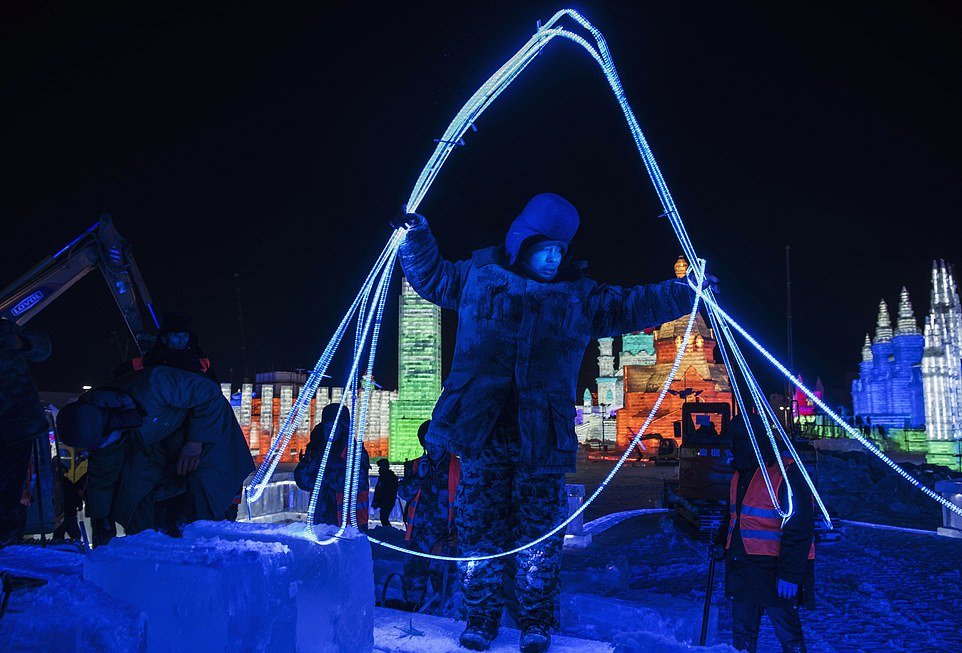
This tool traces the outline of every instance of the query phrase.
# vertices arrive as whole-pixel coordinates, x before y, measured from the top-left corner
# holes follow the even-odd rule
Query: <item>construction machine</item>
[[[103,213],[97,222],[52,255],[48,256],[0,292],[0,316],[23,326],[87,274],[95,270],[101,272],[141,354],[154,344],[159,323],[151,298],[132,253],[132,247],[117,231],[109,214]],[[31,499],[26,526],[26,534],[39,534],[42,542],[56,524],[55,518],[60,508],[60,448],[56,438],[54,422],[48,410],[49,436],[47,443],[38,440],[31,459],[29,495]]]

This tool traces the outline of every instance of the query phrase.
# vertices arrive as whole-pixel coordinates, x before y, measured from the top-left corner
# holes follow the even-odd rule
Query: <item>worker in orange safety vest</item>
[[[804,653],[806,649],[798,610],[800,606],[813,607],[814,523],[813,497],[799,470],[799,462],[785,454],[773,452],[761,417],[753,413],[749,419],[763,456],[773,490],[783,511],[787,509],[790,485],[795,513],[785,522],[777,511],[767,488],[746,428],[744,414],[737,417],[730,426],[734,473],[731,482],[727,518],[719,533],[719,553],[726,560],[726,594],[731,598],[733,645],[737,649],[755,653],[762,614],[768,614],[783,652]],[[787,477],[787,483],[775,456],[780,454]]]

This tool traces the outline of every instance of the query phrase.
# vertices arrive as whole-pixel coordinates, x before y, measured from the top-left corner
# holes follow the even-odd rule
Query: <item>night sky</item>
[[[120,9],[86,3],[27,3],[2,17],[3,225],[0,285],[6,285],[108,212],[129,241],[159,309],[193,312],[201,341],[222,377],[239,384],[244,376],[235,279],[238,275],[251,371],[311,367],[390,232],[386,222],[405,199],[435,143],[462,102],[561,5],[553,3],[401,3],[376,11],[373,3],[311,3],[296,7],[250,0],[224,3],[132,3]],[[606,36],[628,94],[701,255],[722,281],[721,302],[779,355],[785,355],[785,245],[791,245],[797,367],[808,380],[821,375],[835,402],[849,402],[847,387],[883,296],[894,310],[901,285],[907,285],[920,318],[929,310],[928,279],[932,258],[961,262],[957,222],[962,215],[962,117],[960,9],[954,2],[898,3],[640,2],[575,4]],[[679,251],[611,94],[595,64],[573,45],[556,40],[478,123],[421,205],[448,259],[497,242],[530,195],[547,190],[564,195],[579,208],[583,223],[572,247],[597,280],[627,284],[667,279]],[[106,380],[122,353],[111,333],[126,330],[101,277],[91,274],[30,323],[53,336],[55,356],[34,369],[41,389],[66,390]],[[396,320],[390,319],[376,376],[385,387],[396,387]],[[450,361],[454,318],[445,314],[445,367]],[[597,374],[592,346],[582,373],[583,383]],[[347,360],[337,359],[333,371],[343,375]],[[766,375],[769,390],[781,384]]]

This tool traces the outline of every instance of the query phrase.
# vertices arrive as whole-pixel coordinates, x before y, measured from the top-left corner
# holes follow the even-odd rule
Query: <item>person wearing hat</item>
[[[178,536],[183,524],[200,519],[219,520],[226,519],[238,487],[255,468],[248,446],[231,407],[216,384],[195,373],[160,364],[115,380],[107,387],[92,389],[57,413],[58,430],[64,444],[89,450],[86,507],[95,528],[95,545],[105,544],[111,538],[113,521],[120,523],[129,534],[152,528]]]
[[[0,547],[21,541],[27,511],[20,501],[35,440],[49,428],[28,363],[39,362],[47,359],[51,352],[51,342],[45,334],[20,327],[15,322],[0,317]]]
[[[157,365],[165,365],[197,373],[217,382],[218,378],[211,365],[210,360],[200,347],[191,316],[185,314],[171,312],[162,314],[156,343],[144,354],[123,363],[114,370],[114,376],[117,377]]]
[[[729,511],[718,533],[718,543],[714,552],[716,559],[724,559],[726,571],[726,595],[731,599],[733,647],[741,651],[756,653],[762,615],[767,614],[784,653],[805,653],[806,649],[799,608],[814,608],[814,498],[799,469],[803,462],[795,460],[785,452],[779,453],[768,444],[763,418],[753,411],[746,420],[744,413],[735,418],[730,425],[733,476],[730,482]],[[749,434],[749,423],[758,443],[772,488],[782,509],[788,506],[788,490],[791,486],[794,513],[789,520],[783,520],[776,510],[763,476]],[[775,459],[781,457],[786,477]]]
[[[426,443],[461,456],[461,477],[456,510],[459,541],[463,556],[491,554],[532,542],[567,518],[565,473],[575,471],[578,442],[573,428],[577,376],[587,345],[595,340],[659,325],[689,313],[695,296],[684,279],[628,288],[599,284],[586,275],[584,263],[571,259],[570,245],[580,223],[576,207],[558,195],[546,192],[533,197],[509,227],[504,244],[475,251],[469,260],[450,262],[442,258],[425,218],[411,213],[393,222],[407,229],[398,257],[408,280],[419,296],[459,315],[454,357],[427,434]],[[512,557],[461,563],[462,586],[467,625],[459,641],[466,648],[485,651],[496,636],[505,599],[501,580],[507,571],[515,577],[522,652],[538,653],[550,647],[550,630],[556,626],[563,530]]]
[[[351,419],[348,408],[337,403],[330,403],[323,408],[320,422],[312,429],[308,445],[295,468],[294,477],[297,486],[307,492],[312,492],[319,472],[328,440],[334,432],[313,517],[313,523],[339,526],[343,517],[344,486],[347,470],[347,460]],[[362,444],[361,449],[360,473],[356,503],[356,520],[360,530],[367,530],[369,515],[368,499],[370,462],[368,453]]]

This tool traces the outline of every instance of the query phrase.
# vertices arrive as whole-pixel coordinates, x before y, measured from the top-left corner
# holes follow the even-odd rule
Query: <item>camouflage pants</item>
[[[568,516],[564,474],[536,474],[518,465],[520,454],[520,436],[514,429],[497,428],[481,455],[461,458],[461,478],[456,501],[456,519],[462,556],[491,554],[525,544],[540,537]],[[562,531],[537,545],[510,557],[460,563],[464,608],[466,615],[484,617],[499,623],[505,600],[505,580],[513,577],[519,625],[538,624],[557,628],[557,609],[561,560],[564,532]]]

